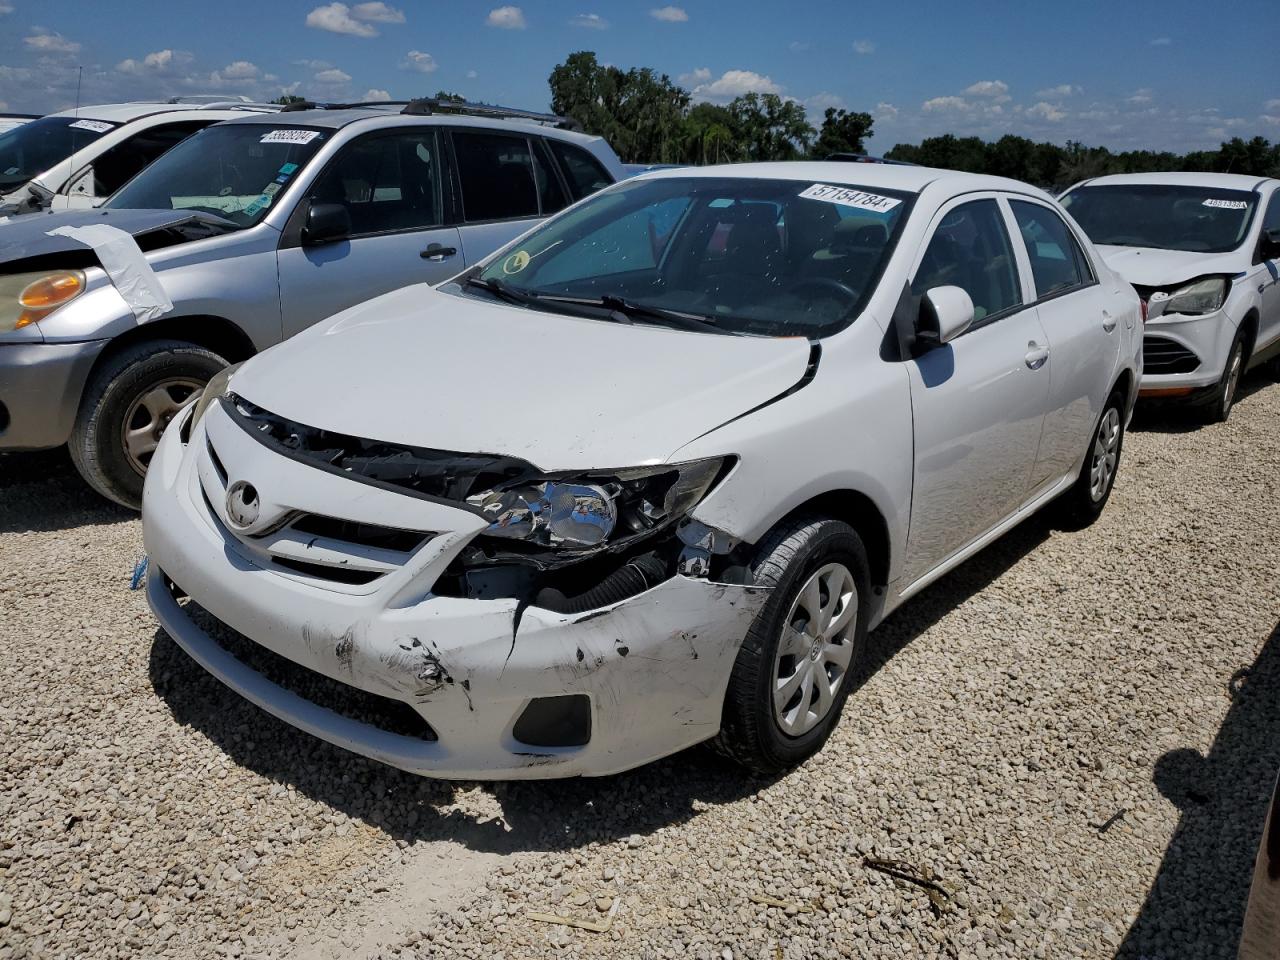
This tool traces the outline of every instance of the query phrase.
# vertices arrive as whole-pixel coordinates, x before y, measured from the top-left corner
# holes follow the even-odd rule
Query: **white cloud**
[[[880,102],[876,104],[873,114],[874,119],[891,121],[897,118],[899,111],[897,107],[890,103],[884,102]]]
[[[964,98],[957,96],[939,96],[926,101],[921,105],[924,112],[934,112],[965,111],[971,109],[970,105]]]
[[[168,49],[147,53],[141,60],[130,58],[123,61],[116,65],[116,70],[122,73],[134,75],[143,75],[149,73],[164,73],[172,68],[190,63],[193,58],[190,53]]]
[[[503,6],[491,10],[486,19],[486,24],[492,27],[515,30],[525,29],[527,25],[523,12],[519,6]]]
[[[14,8],[12,4],[7,2],[0,1],[0,16],[14,12]]]
[[[1062,120],[1065,116],[1065,112],[1051,104],[1045,101],[1041,101],[1026,109],[1027,116],[1035,116],[1051,122],[1057,122]]]
[[[1268,100],[1264,105],[1264,110],[1269,113],[1275,111],[1280,111],[1280,98]]]
[[[824,91],[808,97],[802,103],[807,109],[811,109],[820,114],[829,108],[842,108],[846,105],[844,99],[836,94]]]
[[[60,33],[52,32],[37,27],[33,34],[24,38],[24,44],[30,49],[41,53],[64,54],[76,54],[81,48],[81,44],[63,37]]]
[[[794,53],[801,53],[806,52],[811,49],[811,44],[806,42],[796,41],[792,41],[788,46],[790,51]]]
[[[1171,38],[1167,36],[1162,36],[1151,39],[1148,45],[1155,46],[1169,46],[1172,42]]]
[[[1280,126],[1280,116],[1263,114],[1259,116],[1259,121],[1270,126]]]
[[[678,80],[681,84],[688,86],[694,86],[700,84],[704,84],[710,81],[712,75],[709,68],[701,67],[703,68],[696,68],[690,72],[679,75]]]
[[[569,25],[577,27],[599,30],[607,30],[609,26],[609,22],[599,15],[594,13],[577,14],[569,20]]]
[[[374,88],[369,88],[360,99],[364,102],[385,102],[391,99],[390,93],[386,90]]]
[[[1138,88],[1133,94],[1126,98],[1126,102],[1133,104],[1143,104],[1151,101],[1153,92],[1150,88]]]
[[[478,76],[478,72],[474,70],[468,70],[466,74],[466,79],[476,79]]]
[[[400,65],[401,69],[410,70],[422,73],[432,73],[438,69],[438,65],[430,53],[416,50],[410,50]]]
[[[1035,97],[1042,99],[1047,99],[1062,98],[1079,94],[1084,91],[1079,85],[1065,84],[1061,84],[1056,86],[1043,89],[1035,92]]]
[[[305,26],[335,33],[367,38],[377,36],[379,32],[372,26],[353,18],[347,5],[340,2],[335,2],[313,9],[306,17]]]
[[[394,24],[406,23],[403,11],[389,6],[383,2],[361,2],[351,8],[351,16],[358,20]]]
[[[312,59],[303,59],[292,61],[292,65],[307,68],[313,70],[321,70],[329,68],[334,65],[326,60]]]
[[[1010,99],[1008,95],[1008,85],[1002,81],[996,80],[984,80],[973,83],[962,92],[967,95],[993,98],[997,102],[1006,102]]]
[[[684,9],[676,6],[669,5],[659,8],[654,8],[649,11],[651,17],[660,21],[669,22],[685,22],[689,19],[688,15]]]
[[[331,68],[319,72],[315,74],[314,79],[316,82],[324,84],[339,84],[348,82],[352,79],[351,75],[340,69],[336,68]]]
[[[874,53],[876,49],[876,44],[869,40],[862,39],[854,42],[852,46],[855,53],[859,55],[868,55]]]
[[[224,78],[233,80],[242,79],[251,79],[257,77],[259,73],[259,68],[251,62],[240,60],[228,65],[218,72]]]
[[[692,95],[696,99],[726,102],[746,93],[775,94],[782,94],[783,88],[766,75],[746,70],[729,70],[716,80],[698,84],[692,91]]]

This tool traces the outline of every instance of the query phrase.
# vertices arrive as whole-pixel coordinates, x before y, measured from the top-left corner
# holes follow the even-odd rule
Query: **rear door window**
[[[1018,200],[1009,201],[1030,261],[1037,297],[1044,298],[1077,288],[1092,281],[1092,275],[1085,255],[1065,222],[1054,211],[1040,205]]]
[[[540,216],[538,173],[528,139],[521,136],[485,132],[455,131],[452,137],[461,190],[464,221],[472,223]]]
[[[443,222],[440,187],[440,157],[436,133],[430,129],[365,136],[348,145],[318,178],[311,195],[315,202],[344,204],[350,212],[353,236],[417,230],[439,226]]]
[[[550,144],[566,175],[575,199],[579,199],[612,184],[614,180],[603,167],[587,150],[554,139]]]

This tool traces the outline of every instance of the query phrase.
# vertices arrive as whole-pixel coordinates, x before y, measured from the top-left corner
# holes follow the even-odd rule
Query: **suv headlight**
[[[1221,308],[1225,300],[1230,287],[1230,279],[1226,277],[1213,277],[1191,283],[1164,294],[1158,293],[1152,295],[1152,301],[1159,302],[1160,299],[1165,299],[1163,314],[1201,315],[1211,313]]]
[[[8,332],[37,323],[82,294],[86,287],[85,274],[78,270],[58,270],[0,276],[0,333]]]
[[[196,402],[192,415],[185,429],[188,434],[193,430],[212,402],[228,392],[230,379],[236,370],[244,364],[240,362],[229,366],[215,374],[210,380]]]
[[[604,473],[585,473],[542,478],[486,491],[467,498],[468,504],[479,509],[490,524],[481,534],[569,552],[620,544],[639,537],[686,515],[705,496],[733,458],[713,458],[685,463],[636,468]]]

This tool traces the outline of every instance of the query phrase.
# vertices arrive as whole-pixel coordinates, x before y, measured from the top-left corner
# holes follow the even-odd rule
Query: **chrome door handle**
[[[1104,310],[1102,313],[1102,325],[1104,330],[1109,333],[1115,329],[1117,322],[1115,318],[1108,311]]]
[[[438,262],[452,256],[456,255],[457,251],[455,247],[447,247],[437,243],[432,243],[419,253],[421,258]]]
[[[1044,365],[1049,357],[1049,351],[1048,347],[1042,347],[1032,341],[1028,343],[1029,352],[1025,355],[1026,365],[1032,370],[1038,370]]]

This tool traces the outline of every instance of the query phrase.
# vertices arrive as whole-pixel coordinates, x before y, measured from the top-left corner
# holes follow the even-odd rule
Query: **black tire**
[[[93,489],[114,502],[135,509],[140,508],[145,470],[134,465],[141,459],[131,456],[124,442],[125,418],[143,396],[165,384],[171,384],[176,398],[188,389],[186,382],[202,386],[227,363],[215,353],[191,343],[172,340],[158,340],[136,344],[107,357],[94,373],[85,389],[69,443],[71,456],[79,472]]]
[[[761,543],[752,566],[755,585],[773,588],[768,601],[749,628],[733,668],[724,703],[721,730],[711,744],[720,753],[756,773],[767,776],[797,765],[821,749],[837,723],[865,646],[870,605],[869,569],[865,548],[857,532],[844,522],[814,517],[795,520],[777,528]],[[773,710],[774,667],[787,616],[808,578],[826,564],[842,563],[852,575],[859,599],[855,624],[846,641],[852,645],[850,660],[826,715],[811,730],[794,737],[783,732]]]
[[[1234,340],[1222,376],[1202,407],[1201,414],[1205,422],[1211,424],[1225,422],[1229,417],[1237,395],[1240,381],[1243,377],[1248,360],[1243,331],[1239,331]]]
[[[1068,529],[1082,529],[1090,525],[1100,516],[1108,501],[1121,463],[1125,428],[1125,414],[1126,398],[1121,390],[1117,389],[1109,396],[1090,436],[1089,443],[1076,483],[1057,501],[1058,524]],[[1118,433],[1115,438],[1114,465],[1099,495],[1095,490],[1093,470],[1103,427],[1112,415],[1118,416]]]

